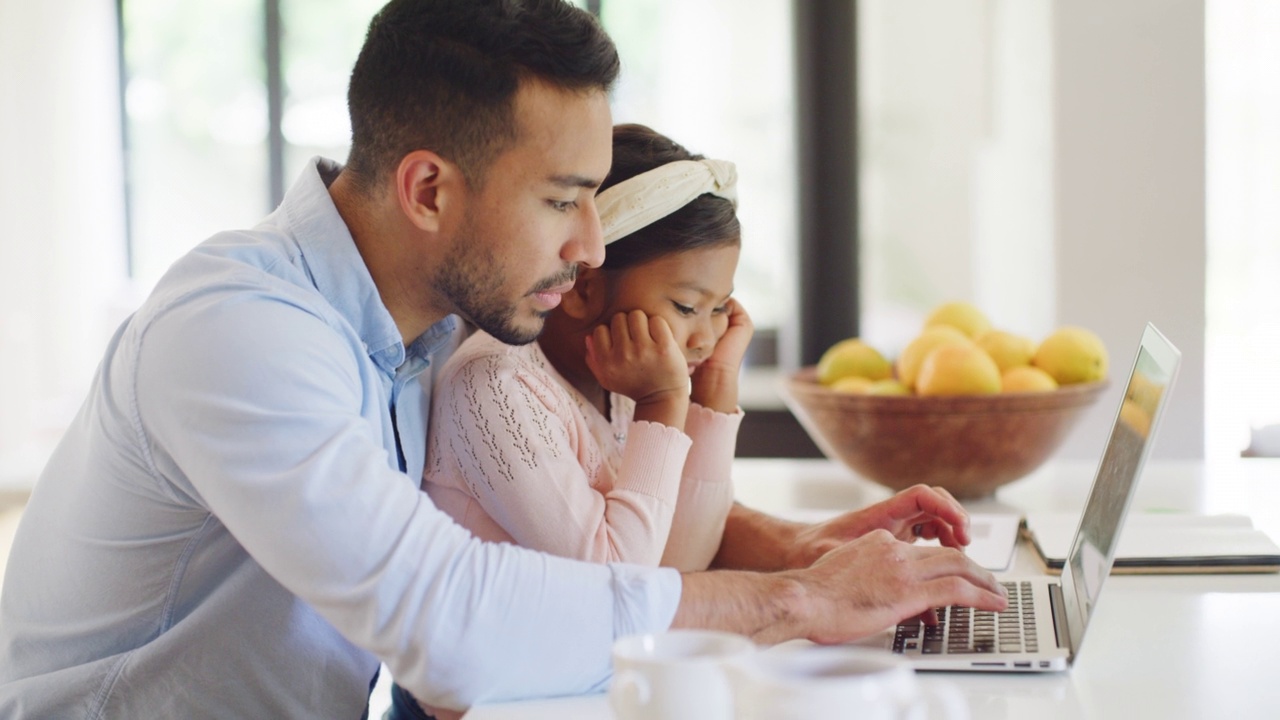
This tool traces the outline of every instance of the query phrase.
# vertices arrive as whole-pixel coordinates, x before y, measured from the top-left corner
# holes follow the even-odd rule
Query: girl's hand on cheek
[[[733,413],[738,407],[738,378],[744,356],[754,331],[754,326],[748,313],[739,301],[731,299],[726,302],[726,311],[729,316],[728,326],[724,335],[720,338],[708,359],[698,367],[693,376],[693,401],[718,412]]]
[[[655,421],[682,428],[689,400],[689,384],[687,363],[665,320],[659,317],[650,317],[641,310],[615,314],[608,325],[599,325],[587,339],[587,365],[603,388],[629,397],[637,403],[635,419]]]

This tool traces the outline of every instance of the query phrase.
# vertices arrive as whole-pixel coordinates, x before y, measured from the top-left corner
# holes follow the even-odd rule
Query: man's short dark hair
[[[562,0],[392,0],[373,18],[349,81],[348,102],[353,138],[347,167],[359,187],[368,191],[408,153],[427,148],[458,165],[469,183],[480,184],[490,162],[518,138],[513,102],[521,82],[534,77],[567,91],[609,91],[620,70],[616,48],[593,15]]]

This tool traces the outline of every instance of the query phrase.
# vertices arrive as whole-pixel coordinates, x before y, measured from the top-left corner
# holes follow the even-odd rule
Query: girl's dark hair
[[[621,270],[645,263],[664,255],[702,248],[739,244],[741,232],[733,204],[728,200],[708,193],[699,196],[675,212],[607,246],[603,268],[607,270]],[[601,186],[601,191],[639,174],[674,161],[704,159],[702,155],[693,154],[669,138],[645,126],[637,124],[616,125],[613,134],[613,158],[611,171]]]
[[[616,48],[593,15],[562,0],[391,0],[372,20],[348,85],[348,106],[352,129],[352,145],[346,168],[358,187],[368,191],[406,155],[421,148],[433,151],[457,164],[469,183],[481,184],[490,161],[516,141],[519,132],[513,102],[521,83],[535,77],[567,91],[609,91],[620,69]]]

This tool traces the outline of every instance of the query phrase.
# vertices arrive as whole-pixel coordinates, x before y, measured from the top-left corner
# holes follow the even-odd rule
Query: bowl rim
[[[782,383],[784,400],[789,404],[820,404],[824,406],[839,406],[842,410],[881,413],[923,414],[944,413],[948,414],[1059,410],[1093,404],[1099,394],[1111,385],[1109,379],[1061,386],[1053,391],[944,396],[896,395],[867,395],[835,392],[818,383],[816,377],[816,365],[803,367],[785,376]]]

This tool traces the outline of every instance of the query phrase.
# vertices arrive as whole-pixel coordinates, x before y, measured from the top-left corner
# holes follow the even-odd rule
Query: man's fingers
[[[931,607],[918,615],[914,618],[922,622],[926,625],[935,626],[939,624],[936,609]]]
[[[951,536],[959,545],[967,545],[970,540],[968,529],[969,517],[961,504],[945,489],[921,485],[917,485],[900,492],[888,500],[886,509],[890,516],[901,522],[915,524],[934,519],[950,527]]]
[[[945,488],[935,485],[932,490],[943,498],[942,499],[956,511],[962,514],[963,520],[958,524],[951,523],[947,525],[950,542],[942,535],[938,536],[944,545],[955,547],[967,545],[971,542],[969,515],[964,509],[962,504]]]
[[[912,525],[909,531],[912,540],[937,540],[942,546],[959,549],[964,547],[965,543],[959,542],[954,527],[946,523],[930,518],[921,517]]]
[[[928,581],[939,578],[948,577],[961,578],[969,583],[993,593],[1003,596],[1004,592],[1003,587],[993,574],[983,568],[957,550],[948,548],[914,547],[913,550],[918,553],[917,575],[921,580]]]
[[[948,605],[961,605],[989,611],[1000,612],[1007,608],[1007,598],[1002,587],[997,591],[972,583],[959,576],[952,575],[931,580],[921,584],[921,595],[930,602],[930,608]]]

